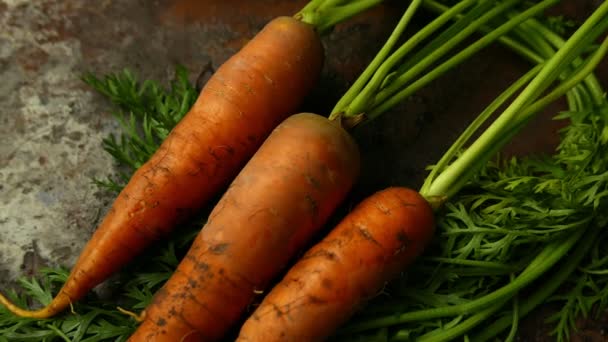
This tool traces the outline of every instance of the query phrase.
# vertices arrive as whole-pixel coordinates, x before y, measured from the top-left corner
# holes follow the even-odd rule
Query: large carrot
[[[214,341],[220,339],[235,323],[254,299],[257,291],[263,290],[323,224],[349,191],[359,173],[359,156],[357,147],[351,137],[337,124],[318,115],[305,113],[291,116],[277,127],[235,179],[211,213],[207,222],[173,275],[158,292],[144,314],[144,320],[129,341]]]
[[[386,281],[394,277],[416,258],[432,238],[434,230],[434,214],[428,202],[414,190],[398,187],[394,187],[380,191],[364,200],[351,212],[319,243],[313,247],[292,267],[279,284],[275,286],[243,326],[237,341],[241,342],[318,341],[323,340],[355,313],[359,305],[377,294]]]
[[[323,48],[314,26],[290,17],[281,17],[272,21],[236,54],[224,63],[206,84],[193,107],[170,134],[150,160],[135,173],[122,191],[82,252],[67,281],[49,305],[40,310],[30,311],[19,308],[0,294],[0,302],[17,315],[25,317],[44,318],[52,316],[63,310],[128,262],[151,242],[168,233],[177,224],[199,209],[232,179],[265,139],[273,128],[296,109],[318,79],[323,62]]]

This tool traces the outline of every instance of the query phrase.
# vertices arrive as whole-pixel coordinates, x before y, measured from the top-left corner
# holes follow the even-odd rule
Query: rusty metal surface
[[[105,177],[113,168],[110,158],[101,148],[101,138],[118,129],[108,103],[78,79],[83,72],[108,73],[127,67],[146,78],[168,80],[178,62],[193,71],[192,78],[209,63],[216,68],[272,17],[294,14],[307,1],[301,0],[174,0],[109,0],[93,2],[78,0],[0,0],[0,285],[5,284],[19,274],[32,273],[42,265],[71,265],[113,198],[91,185],[91,177]],[[527,68],[528,64],[501,47],[491,47],[417,94],[377,121],[355,131],[364,157],[363,178],[353,194],[353,199],[388,185],[418,186],[425,175],[424,167],[437,160],[468,122],[495,96]],[[301,109],[325,114],[375,53],[399,16],[403,2],[395,1],[381,6],[338,27],[324,38],[327,59],[321,82]],[[553,131],[557,126],[549,120],[559,104],[533,123],[519,139],[508,147],[509,154],[524,151],[551,151],[556,141]],[[575,18],[584,18],[601,0],[566,0],[555,10]],[[531,317],[523,325],[533,325],[533,329],[523,329],[522,340],[541,340],[535,336],[539,326]],[[600,75],[607,75],[604,64]],[[594,325],[591,331],[598,332],[600,328]]]

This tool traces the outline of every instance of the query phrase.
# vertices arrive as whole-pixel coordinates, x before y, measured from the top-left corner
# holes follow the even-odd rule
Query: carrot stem
[[[449,70],[458,65],[480,50],[486,47],[495,40],[526,20],[558,2],[560,0],[546,0],[535,5],[507,22],[469,46],[417,80],[404,88],[402,87],[414,77],[419,71],[410,69],[407,73],[396,79],[392,85],[387,87],[378,94],[375,100],[376,107],[369,111],[369,115],[370,119],[377,117],[385,112],[404,99],[428,84]],[[491,13],[497,15],[507,9],[506,4],[514,5],[510,2],[502,4],[501,11],[494,9]],[[483,23],[492,18],[487,18]],[[417,64],[416,68],[421,68]]]
[[[545,26],[540,24],[536,19],[531,19],[527,22],[531,27],[532,29],[538,32],[541,32],[546,39],[550,41],[555,47],[560,48],[566,43],[561,37],[550,30],[548,30]],[[590,76],[585,79],[585,83],[589,88],[593,97],[595,104],[599,104],[603,103],[604,99],[604,92],[596,77]],[[580,59],[576,58],[574,63],[580,62]]]
[[[540,71],[541,65],[538,65],[529,71],[523,76],[515,82],[505,91],[496,98],[465,130],[451,146],[438,162],[432,169],[426,179],[420,191],[422,194],[429,192],[430,187],[437,175],[448,166],[449,162],[451,162],[462,149],[466,143],[492,114],[514,95]]]
[[[391,95],[399,91],[427,68],[437,61],[457,45],[474,33],[480,26],[504,12],[509,8],[517,4],[521,0],[508,0],[494,7],[491,1],[482,1],[472,10],[456,22],[451,28],[447,30],[420,53],[412,57],[412,61],[400,67],[397,72],[398,76],[387,87],[377,94],[373,102],[370,107],[370,114],[372,117],[376,116],[380,113],[373,107],[382,105],[389,100]],[[395,102],[399,102],[404,98],[400,98],[391,104],[384,105],[385,109],[391,107]],[[422,55],[423,51],[429,54]],[[422,77],[427,77],[428,74]]]
[[[542,286],[524,300],[519,308],[519,313],[520,317],[526,315],[535,308],[542,303],[556,291],[579,265],[581,261],[586,254],[593,243],[594,243],[602,228],[599,226],[592,228],[589,233],[569,256],[561,265],[554,275],[546,280]],[[492,338],[507,328],[512,322],[511,317],[505,316],[497,320],[488,326],[481,332],[473,337],[473,341],[484,342]]]
[[[514,83],[504,92],[495,99],[467,128],[452,145],[439,161],[433,168],[427,177],[421,189],[421,193],[425,193],[430,192],[430,187],[435,180],[438,173],[445,169],[450,161],[461,151],[465,144],[489,117],[525,84],[538,73],[543,64],[539,64]],[[608,38],[606,38],[595,53],[564,82],[560,84],[548,94],[541,98],[522,110],[513,124],[509,134],[505,134],[505,143],[510,140],[519,130],[523,126],[527,123],[532,116],[565,94],[575,86],[579,84],[589,76],[608,52]],[[459,190],[469,177],[463,177],[464,181],[459,181],[451,185],[455,192]],[[487,154],[493,155],[504,143],[494,144],[494,148],[490,149]],[[473,173],[473,168],[468,171]],[[489,156],[483,158],[486,160]]]
[[[578,69],[575,75],[571,76],[567,81],[561,84],[544,97],[538,100],[526,108],[515,118],[510,127],[504,129],[501,136],[481,154],[477,156],[477,160],[486,161],[494,155],[518,133],[534,116],[538,112],[573,88],[573,86],[580,82],[592,72],[606,54],[608,50],[608,37],[601,46],[603,47],[596,52],[585,66]],[[444,196],[449,197],[456,193],[467,183],[469,179],[483,164],[479,163],[477,167],[472,165],[466,169],[466,174],[454,180],[450,188],[452,194],[447,194]],[[583,104],[576,104],[574,108],[583,108]],[[425,193],[429,190],[421,190],[421,193]],[[585,219],[590,221],[591,217]]]
[[[394,64],[398,62],[402,54],[395,54],[391,56],[386,60],[388,54],[404,31],[423,0],[413,0],[408,7],[395,29],[391,34],[388,40],[369,66],[359,78],[355,84],[338,103],[337,106],[341,105],[341,102],[350,101],[346,112],[352,114],[363,112],[388,73],[389,73]],[[362,89],[362,87],[369,79],[371,76],[371,80]],[[356,94],[351,102],[349,97]],[[412,49],[416,42],[409,47]]]
[[[413,0],[410,4],[394,30],[391,34],[386,42],[366,68],[360,75],[355,82],[341,98],[336,104],[329,118],[331,120],[335,120],[344,110],[346,105],[353,102],[353,101],[362,90],[368,80],[373,77],[377,77],[376,71],[383,63],[406,28],[421,2],[423,0]]]
[[[297,13],[293,17],[297,19],[316,27],[317,31],[321,33],[325,33],[337,24],[346,20],[382,2],[384,0],[312,0]]]
[[[513,32],[537,51],[535,51],[521,43],[507,36],[501,36],[498,41],[523,57],[534,63],[541,63],[555,52],[547,42],[553,44],[557,49],[564,45],[564,40],[559,36],[541,24],[534,18],[530,18],[519,26],[514,28]],[[601,87],[595,76],[591,75],[585,80],[585,84],[592,90],[592,95],[596,104],[603,102],[603,92]],[[450,8],[434,0],[425,0],[423,6],[427,9],[442,14]],[[575,99],[585,93],[576,87],[573,91],[566,93],[569,108],[581,103]],[[487,34],[493,29],[485,25],[480,28],[481,32]],[[572,63],[575,65],[581,61],[579,57]],[[510,14],[511,18],[515,17],[515,14]],[[463,17],[460,13],[456,18]],[[545,55],[541,57],[538,53]]]
[[[417,341],[422,342],[438,342],[451,340],[461,335],[465,332],[473,328],[481,323],[504,306],[508,300],[502,300],[491,306],[484,309],[457,325],[448,329],[440,329],[428,333],[418,338]]]
[[[454,17],[478,1],[475,0],[464,0],[442,14],[411,37],[390,56],[381,60],[375,60],[374,62],[380,64],[378,67],[374,66],[378,75],[371,76],[366,73],[362,75],[340,100],[333,112],[334,116],[342,112],[347,116],[356,115],[362,112],[368,112],[373,102],[369,97],[373,94],[374,98],[378,95],[369,92],[360,96],[360,90],[365,88],[365,83],[371,78],[372,86],[376,88],[388,79],[390,69],[400,61],[417,46],[434,33]],[[473,10],[469,20],[464,20],[460,26],[467,26],[476,16],[476,12],[481,12]],[[417,54],[411,59],[422,59],[427,54]],[[432,53],[434,49],[427,48],[422,50],[428,53]],[[354,106],[352,106],[354,101],[357,101]],[[441,40],[441,37],[433,41]],[[356,99],[363,97],[360,101]],[[362,106],[365,102],[366,106]],[[489,2],[484,3],[489,4]]]
[[[533,50],[519,42],[507,36],[502,36],[498,38],[500,42],[521,56],[535,63],[540,63],[545,60],[540,56]],[[450,8],[434,0],[424,0],[423,5],[427,10],[430,10],[441,14],[449,10]],[[494,29],[486,25],[482,25],[479,30],[485,34],[489,33]],[[455,17],[458,19],[463,16],[459,14]]]
[[[564,82],[559,85],[547,95],[532,104],[521,113],[522,118],[528,117],[537,112],[566,93],[570,89],[572,89],[575,85],[580,84],[587,78],[599,64],[608,52],[608,37],[606,37],[596,52],[581,66]],[[595,93],[591,92],[593,96]]]
[[[471,176],[471,171],[478,165],[486,164],[487,158],[481,158],[489,149],[496,149],[498,143],[520,113],[523,110],[557,78],[564,68],[570,64],[581,48],[597,37],[604,29],[603,18],[608,12],[608,2],[604,2],[590,17],[554,55],[547,62],[539,73],[511,104],[481,135],[467,150],[446,169],[442,171],[424,194],[426,196],[443,196],[452,197],[459,189],[453,185],[457,183],[462,184],[462,180]]]

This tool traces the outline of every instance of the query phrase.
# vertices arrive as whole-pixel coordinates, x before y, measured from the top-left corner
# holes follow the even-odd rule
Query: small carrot
[[[414,190],[398,187],[394,187],[380,191],[364,200],[351,212],[320,242],[311,248],[288,272],[283,279],[268,294],[260,305],[242,327],[237,342],[261,341],[265,342],[320,341],[326,338],[351,317],[363,302],[377,294],[386,282],[398,274],[420,254],[431,239],[434,232],[434,213],[426,200]]]
[[[67,281],[49,305],[39,310],[29,311],[18,307],[0,294],[0,302],[16,315],[35,318],[47,318],[59,313],[128,262],[153,241],[169,233],[175,226],[206,204],[219,190],[227,186],[243,165],[255,152],[275,126],[295,110],[318,79],[323,63],[323,48],[314,26],[290,17],[280,17],[272,21],[235,55],[225,62],[209,80],[189,113],[180,121],[150,160],[135,173],[113,204],[109,212],[83,250]]]
[[[358,176],[360,164],[358,148],[349,134],[334,122],[315,114],[303,113],[289,117],[275,129],[235,179],[211,213],[207,222],[173,275],[155,295],[153,301],[145,310],[142,323],[128,341],[215,341],[223,337],[241,316],[259,291],[265,290],[268,285],[321,227],[347,194]]]

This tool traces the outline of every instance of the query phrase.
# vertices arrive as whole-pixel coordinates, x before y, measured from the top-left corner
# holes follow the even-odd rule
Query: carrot
[[[394,187],[380,191],[364,200],[351,212],[320,242],[311,248],[288,272],[280,283],[272,289],[260,305],[242,327],[237,342],[262,341],[267,342],[282,341],[319,341],[325,339],[354,314],[360,304],[377,294],[386,282],[394,277],[416,258],[432,238],[434,231],[434,218],[433,211],[425,199],[414,190],[398,187]]]
[[[347,194],[358,176],[360,163],[358,149],[350,135],[334,122],[315,114],[303,113],[289,117],[275,129],[235,179],[211,213],[207,222],[173,275],[155,295],[152,302],[143,314],[144,320],[129,341],[215,341],[221,338],[236,322],[255,298],[257,292],[264,290],[294,256],[320,228]]]
[[[296,109],[317,80],[323,63],[323,48],[314,26],[289,17],[281,17],[273,20],[245,46],[219,68],[202,90],[194,106],[173,130],[150,160],[135,173],[122,191],[82,252],[67,281],[49,305],[39,310],[30,311],[19,308],[0,294],[0,302],[16,315],[35,318],[47,318],[59,313],[128,262],[154,240],[169,233],[171,229],[203,206],[221,189],[227,186],[243,165],[254,153],[275,126]]]

